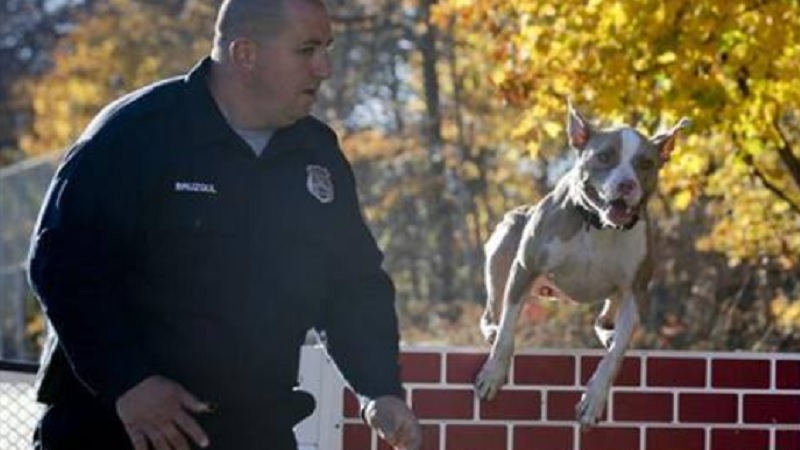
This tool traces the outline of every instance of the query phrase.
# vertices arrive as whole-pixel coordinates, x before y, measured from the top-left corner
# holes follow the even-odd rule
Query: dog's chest
[[[545,279],[537,281],[539,285],[547,286],[550,282],[557,296],[564,296],[579,302],[589,302],[601,300],[611,295],[618,290],[624,290],[632,285],[638,269],[645,259],[647,250],[646,223],[642,222],[629,231],[605,230],[583,230],[565,241],[555,238],[545,244],[547,252],[547,262],[543,275]]]

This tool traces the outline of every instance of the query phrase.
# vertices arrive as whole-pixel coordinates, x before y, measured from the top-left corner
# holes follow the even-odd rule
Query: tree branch
[[[751,168],[752,172],[761,182],[764,186],[766,188],[779,198],[783,200],[789,204],[791,208],[796,214],[800,215],[800,205],[797,204],[789,197],[776,185],[768,179],[764,173],[757,167],[753,160],[752,155],[748,154],[743,154],[742,160]]]
[[[779,119],[776,117],[774,121],[774,126],[781,138],[782,143],[778,149],[778,153],[782,161],[789,170],[789,172],[795,183],[800,188],[800,160],[795,155],[789,140],[787,136],[781,127]]]

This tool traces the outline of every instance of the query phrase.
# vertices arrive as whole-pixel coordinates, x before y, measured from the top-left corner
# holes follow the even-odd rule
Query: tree
[[[687,343],[723,348],[747,342],[773,341],[776,346],[797,345],[797,331],[776,335],[776,323],[785,317],[795,318],[795,330],[800,329],[793,304],[799,296],[797,280],[800,239],[800,160],[798,120],[797,39],[799,17],[796,2],[780,1],[725,2],[716,0],[663,2],[648,0],[602,2],[517,0],[508,2],[450,0],[441,2],[436,14],[441,24],[454,20],[460,25],[457,37],[479,59],[490,61],[492,68],[481,73],[510,109],[521,112],[509,144],[528,150],[530,159],[555,163],[566,158],[562,138],[565,99],[570,98],[593,115],[611,121],[628,121],[651,133],[683,116],[691,116],[694,125],[663,172],[661,194],[653,206],[661,224],[658,249],[667,250],[666,268],[652,293],[662,300],[653,311],[655,333],[647,339],[654,341],[673,316]],[[708,336],[697,329],[688,330],[681,316],[702,315],[701,323],[714,325],[715,317],[737,317]],[[706,296],[713,300],[709,305],[683,304]],[[731,267],[714,256],[716,251],[724,252]],[[691,274],[706,273],[707,279],[693,279]],[[686,287],[686,296],[669,294]],[[698,271],[686,273],[685,266],[697,267]]]
[[[97,5],[92,14],[81,17],[75,28],[58,43],[53,57],[53,69],[27,85],[33,102],[33,110],[36,118],[31,131],[21,138],[21,147],[26,154],[34,155],[62,149],[77,137],[92,117],[110,100],[162,77],[180,74],[209,50],[214,9],[205,2],[186,2],[178,12],[174,3],[142,2],[130,0],[111,0]]]
[[[51,67],[50,55],[58,40],[72,26],[74,16],[80,11],[89,7],[88,2],[70,0],[66,0],[55,3],[44,0],[0,0],[0,68],[0,118],[0,167],[22,158],[18,146],[19,137],[32,120],[33,113],[30,99],[21,85],[24,79],[41,75]]]
[[[504,2],[485,0],[468,3],[450,0],[439,11],[442,18],[455,13],[464,32],[482,35],[484,39],[473,41],[472,49],[496,65],[490,77],[509,104],[527,109],[516,131],[518,139],[527,144],[535,156],[549,140],[563,133],[564,100],[569,97],[599,116],[628,121],[653,132],[657,126],[671,123],[681,116],[691,116],[695,125],[664,174],[663,193],[670,195],[672,205],[682,211],[699,198],[709,199],[709,210],[716,222],[709,236],[699,243],[700,248],[724,250],[734,263],[743,259],[757,259],[764,255],[789,259],[794,264],[800,251],[800,158],[797,139],[800,128],[797,118],[800,89],[797,37],[800,23],[796,2],[759,0],[742,2],[718,0],[661,2],[652,0],[602,2],[570,0],[558,2],[523,0]]]

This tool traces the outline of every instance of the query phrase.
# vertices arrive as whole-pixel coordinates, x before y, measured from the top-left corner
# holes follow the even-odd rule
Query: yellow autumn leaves
[[[660,1],[545,1],[531,0],[467,2],[457,0],[440,3],[439,18],[455,16],[463,36],[480,35],[485,39],[464,38],[478,58],[491,58],[496,64],[488,76],[509,104],[520,109],[520,118],[512,136],[528,149],[534,158],[562,153],[564,146],[547,143],[563,134],[564,99],[569,96],[591,116],[634,123],[649,134],[683,116],[691,117],[694,123],[663,172],[663,190],[677,210],[684,210],[702,203],[714,222],[708,237],[700,242],[700,248],[727,252],[733,262],[762,255],[787,256],[796,261],[800,245],[800,173],[791,173],[777,149],[784,146],[795,161],[800,158],[797,115],[800,104],[800,12],[796,2]]]

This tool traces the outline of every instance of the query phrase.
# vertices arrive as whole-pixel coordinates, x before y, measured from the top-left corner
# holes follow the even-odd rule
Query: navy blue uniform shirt
[[[354,389],[362,396],[402,395],[398,371],[398,337],[393,285],[381,266],[382,256],[362,218],[350,167],[340,149],[334,132],[310,116],[277,131],[260,158],[225,122],[205,83],[210,61],[205,59],[186,76],[163,81],[131,93],[105,108],[68,152],[51,185],[31,245],[30,280],[57,335],[43,358],[39,399],[53,404],[81,389],[108,403],[153,373],[174,379],[202,400],[217,403],[221,412],[251,405],[269,405],[296,385],[300,347],[310,326],[325,330],[330,352]]]

